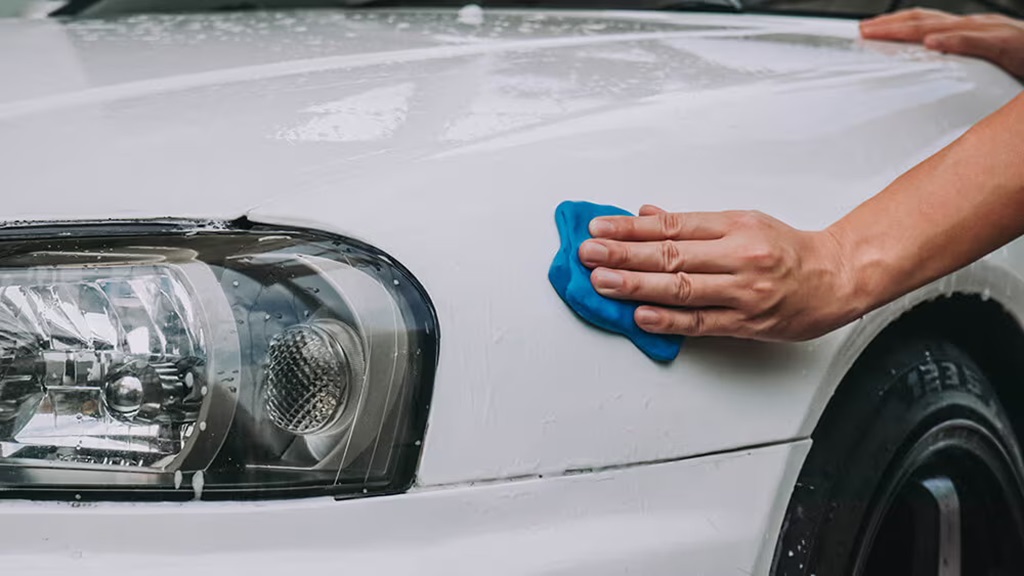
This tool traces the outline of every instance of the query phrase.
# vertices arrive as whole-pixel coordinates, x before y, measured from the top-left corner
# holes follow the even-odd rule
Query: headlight
[[[352,241],[300,231],[263,228],[185,230],[181,225],[24,228],[0,233],[0,497],[111,499],[261,498],[321,494],[358,494],[405,489],[413,478],[436,362],[437,330],[434,312],[423,290],[405,270],[380,252]]]

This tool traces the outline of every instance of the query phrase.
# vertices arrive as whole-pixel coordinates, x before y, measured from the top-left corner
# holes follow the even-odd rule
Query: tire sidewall
[[[772,576],[817,575],[839,576],[851,574],[856,550],[874,501],[903,454],[924,434],[936,425],[956,419],[966,420],[987,430],[1011,457],[1019,480],[1022,469],[1020,450],[996,393],[978,366],[953,345],[936,339],[916,338],[901,342],[881,342],[858,362],[837,389],[812,437],[813,443],[795,487],[777,544]]]

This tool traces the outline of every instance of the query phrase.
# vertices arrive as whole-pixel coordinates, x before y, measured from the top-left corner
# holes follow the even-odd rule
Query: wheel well
[[[1014,432],[1020,442],[1024,442],[1024,329],[1002,305],[997,302],[974,295],[959,294],[922,303],[904,314],[886,328],[872,343],[862,357],[867,358],[877,347],[892,345],[912,335],[938,336],[952,343],[968,354],[978,365],[990,380],[1013,426]]]

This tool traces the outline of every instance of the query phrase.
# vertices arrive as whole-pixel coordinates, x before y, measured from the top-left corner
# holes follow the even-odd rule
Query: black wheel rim
[[[867,516],[856,553],[853,575],[860,576],[998,576],[1024,573],[1024,488],[1018,456],[1007,452],[986,429],[968,420],[952,420],[935,427],[920,437],[889,474]]]

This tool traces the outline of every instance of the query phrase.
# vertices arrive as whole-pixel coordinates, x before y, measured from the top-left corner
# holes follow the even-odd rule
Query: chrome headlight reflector
[[[7,229],[0,236],[0,496],[75,499],[174,499],[261,498],[323,494],[341,495],[401,491],[411,483],[422,437],[437,356],[437,321],[425,292],[407,271],[381,252],[354,241],[311,232],[254,226],[209,229],[170,224]]]

